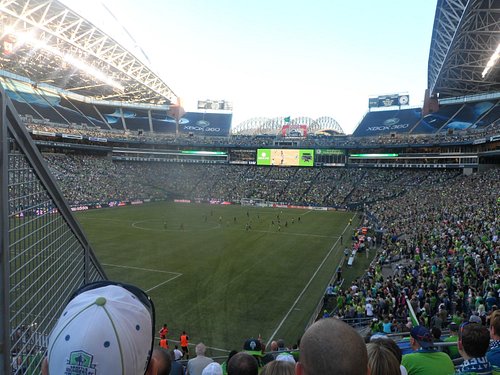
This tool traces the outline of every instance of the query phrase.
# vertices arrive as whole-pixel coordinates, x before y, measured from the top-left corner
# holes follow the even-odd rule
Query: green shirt
[[[429,350],[421,350],[417,352],[404,355],[403,356],[401,364],[407,369],[408,375],[453,375],[455,371],[453,363],[450,358],[446,353]]]
[[[445,353],[446,351],[449,355],[451,359],[455,359],[460,357],[460,355],[458,351],[458,346],[450,346],[445,348]],[[443,341],[445,342],[458,342],[458,336],[450,336]]]

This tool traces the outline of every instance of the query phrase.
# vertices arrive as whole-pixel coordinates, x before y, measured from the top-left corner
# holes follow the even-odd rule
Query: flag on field
[[[290,120],[290,116],[286,117],[285,116],[284,121],[285,123],[289,123],[291,119]]]

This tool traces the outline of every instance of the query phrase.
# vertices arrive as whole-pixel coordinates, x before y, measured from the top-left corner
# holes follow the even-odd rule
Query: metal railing
[[[61,193],[34,143],[4,90],[0,88],[1,115],[0,120],[0,239],[1,243],[0,296],[2,301],[0,335],[0,372],[6,374],[38,374],[46,349],[49,334],[72,292],[85,283],[106,278],[84,234]]]

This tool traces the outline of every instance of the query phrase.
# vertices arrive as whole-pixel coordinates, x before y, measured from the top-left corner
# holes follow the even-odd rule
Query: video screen
[[[311,167],[314,166],[314,149],[257,149],[257,165],[286,166],[307,166]]]

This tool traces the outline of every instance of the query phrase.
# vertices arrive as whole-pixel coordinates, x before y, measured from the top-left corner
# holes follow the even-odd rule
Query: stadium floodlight
[[[33,50],[42,49],[62,59],[67,63],[84,72],[88,75],[121,91],[125,91],[124,86],[118,82],[112,79],[105,73],[87,64],[80,59],[72,55],[63,52],[49,45],[44,41],[37,39],[34,33],[20,32],[11,33],[16,36],[19,44],[26,44],[32,46]]]
[[[499,43],[496,49],[490,58],[485,68],[482,73],[482,78],[484,78],[497,62],[500,57],[500,43]]]

